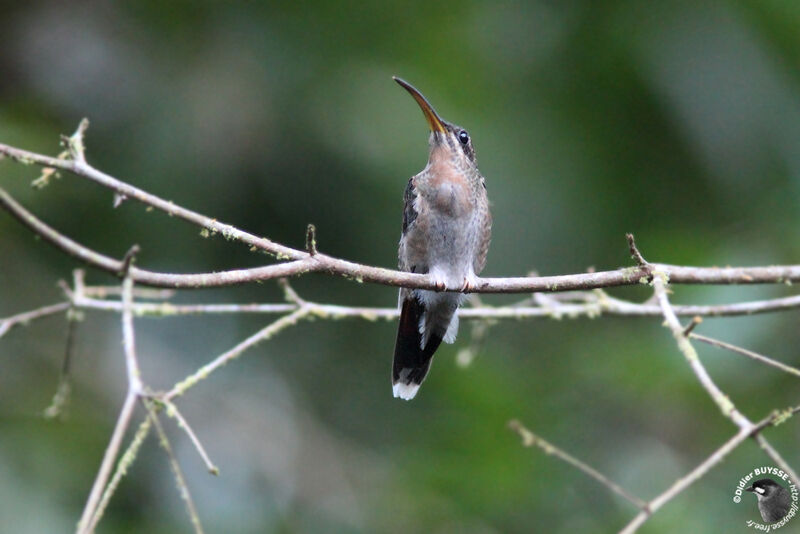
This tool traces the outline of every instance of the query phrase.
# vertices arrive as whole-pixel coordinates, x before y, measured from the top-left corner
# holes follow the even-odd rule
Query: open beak
[[[436,112],[427,100],[417,89],[407,82],[400,78],[393,76],[393,79],[410,93],[417,102],[423,112],[432,132],[437,132],[444,133],[445,131],[444,124]]]

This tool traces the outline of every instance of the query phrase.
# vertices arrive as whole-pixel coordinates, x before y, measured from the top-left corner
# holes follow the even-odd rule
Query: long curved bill
[[[395,81],[409,92],[417,102],[423,112],[432,132],[438,132],[445,133],[445,128],[443,122],[425,97],[413,86],[399,77],[393,76],[393,80]]]

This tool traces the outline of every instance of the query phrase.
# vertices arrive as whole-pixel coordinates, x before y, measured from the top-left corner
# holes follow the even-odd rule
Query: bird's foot
[[[429,274],[435,287],[435,292],[442,292],[448,289],[447,283],[447,279],[445,275],[437,270],[432,270]]]
[[[463,293],[470,293],[477,287],[478,283],[477,277],[473,276],[466,276],[461,287],[460,287],[459,291]]]

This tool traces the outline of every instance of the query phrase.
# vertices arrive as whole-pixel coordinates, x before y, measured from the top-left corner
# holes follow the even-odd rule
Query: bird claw
[[[465,277],[463,284],[460,289],[460,292],[465,293],[471,293],[477,285],[477,281],[473,278]]]
[[[459,286],[451,285],[449,286],[446,278],[434,276],[433,283],[436,292],[442,292],[452,290],[464,293],[470,293],[478,286],[478,278],[474,276],[465,276],[463,279],[463,283]]]

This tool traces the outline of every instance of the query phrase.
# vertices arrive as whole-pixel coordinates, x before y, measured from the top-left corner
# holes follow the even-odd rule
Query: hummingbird
[[[409,83],[397,77],[392,78],[410,93],[420,107],[430,129],[428,162],[425,168],[409,180],[404,195],[404,207],[398,256],[400,270],[429,275],[436,285],[437,291],[401,288],[399,296],[400,316],[392,369],[393,396],[406,400],[413,399],[430,368],[433,355],[442,341],[453,344],[458,330],[457,310],[478,280],[477,276],[484,268],[490,241],[492,221],[484,178],[478,169],[474,150],[470,136],[466,130],[442,119],[423,95]]]

